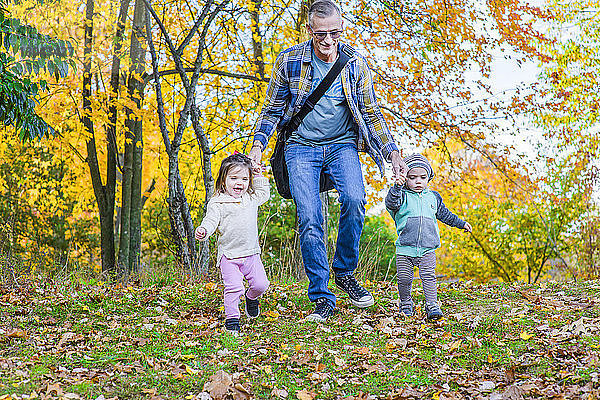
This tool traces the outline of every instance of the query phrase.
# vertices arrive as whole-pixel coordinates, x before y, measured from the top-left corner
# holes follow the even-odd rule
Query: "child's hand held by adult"
[[[251,159],[252,163],[252,167],[259,166],[261,165],[263,146],[259,141],[255,141],[248,154],[248,157]]]
[[[195,231],[195,237],[196,239],[201,241],[205,239],[206,237],[206,233],[207,233],[206,229],[202,227],[198,227]]]
[[[402,158],[397,150],[396,150],[391,153],[390,158],[391,158],[393,175],[394,180],[398,185],[402,186],[406,181],[406,175],[408,171],[408,167]]]
[[[253,162],[252,169],[253,173],[255,176],[263,174],[266,170],[266,165],[262,164],[254,164]]]

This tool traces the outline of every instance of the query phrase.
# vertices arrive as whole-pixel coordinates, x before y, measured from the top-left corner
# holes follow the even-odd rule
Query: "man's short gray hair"
[[[336,14],[340,16],[341,20],[341,13],[340,9],[336,3],[330,0],[317,0],[313,2],[309,10],[308,15],[309,26],[313,26],[312,22],[314,17],[322,18],[326,18]]]

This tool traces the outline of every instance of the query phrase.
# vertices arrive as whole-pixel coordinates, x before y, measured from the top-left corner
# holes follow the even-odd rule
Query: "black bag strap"
[[[344,46],[340,46],[339,56],[334,64],[323,79],[315,89],[309,96],[296,115],[294,115],[285,127],[284,131],[288,135],[297,130],[305,116],[314,109],[315,105],[330,87],[348,61],[354,54],[354,50],[346,45]]]

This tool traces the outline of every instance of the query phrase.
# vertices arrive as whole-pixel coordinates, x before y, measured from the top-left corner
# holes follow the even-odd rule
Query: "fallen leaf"
[[[274,388],[273,389],[271,392],[271,396],[281,398],[287,398],[289,394],[287,390],[284,389]]]
[[[346,365],[346,361],[343,359],[339,357],[335,356],[334,358],[334,362],[336,366],[341,367],[345,367]]]
[[[307,391],[309,390],[304,389],[302,390],[301,390],[296,393],[296,398],[297,396],[298,400],[312,400],[316,397],[316,393],[312,392]]]
[[[502,396],[502,400],[519,400],[523,399],[522,393],[524,392],[516,385],[511,385],[503,392]]]
[[[528,340],[534,336],[533,334],[529,334],[527,331],[523,331],[519,336],[520,338],[524,340]]]
[[[215,399],[222,399],[228,394],[229,388],[233,383],[230,375],[223,370],[219,370],[209,378],[209,381],[205,383],[203,387],[203,391],[207,392]]]
[[[209,394],[215,400],[221,400],[233,398],[235,400],[245,400],[250,399],[251,395],[242,385],[238,383],[234,384],[230,375],[226,371],[220,370],[210,377],[208,382],[204,384],[203,390]]]
[[[27,334],[24,330],[20,329],[15,329],[8,332],[6,336],[10,338],[23,338],[27,336]]]
[[[438,398],[440,400],[461,400],[464,398],[460,393],[454,392],[443,392],[442,394],[441,392]]]
[[[65,332],[61,337],[60,341],[59,339],[58,347],[61,347],[75,336],[75,333],[71,332]]]
[[[59,395],[59,397],[63,395],[63,392],[61,388],[60,389],[60,384],[56,383],[57,384],[50,384],[48,383],[46,388],[45,393],[47,396],[51,394],[53,392],[55,392],[58,397]]]
[[[371,353],[371,351],[366,347],[361,347],[353,350],[353,352],[354,354],[367,355]]]
[[[187,364],[185,367],[186,372],[190,375],[197,375],[199,371],[190,367]]]
[[[489,381],[484,381],[479,383],[479,390],[482,392],[491,392],[496,386],[495,382]]]
[[[452,352],[460,348],[462,343],[462,340],[460,339],[455,341],[450,345],[449,351]]]

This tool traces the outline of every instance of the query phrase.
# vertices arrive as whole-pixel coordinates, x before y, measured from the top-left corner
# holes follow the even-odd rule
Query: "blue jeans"
[[[319,184],[321,169],[330,176],[339,195],[339,200],[341,204],[338,237],[332,267],[335,274],[341,276],[352,274],[357,267],[359,252],[359,242],[364,222],[366,198],[360,161],[355,144],[334,144],[315,147],[294,143],[287,143],[285,153],[285,157],[289,175],[291,193],[296,205],[299,222],[300,247],[306,273],[309,280],[308,297],[313,302],[319,298],[327,298],[335,307],[336,297],[328,288],[330,272],[324,239],[322,206],[319,194]]]

